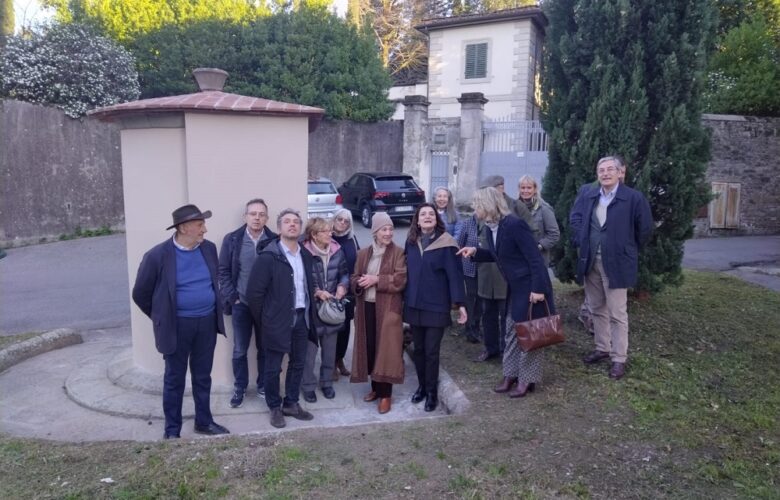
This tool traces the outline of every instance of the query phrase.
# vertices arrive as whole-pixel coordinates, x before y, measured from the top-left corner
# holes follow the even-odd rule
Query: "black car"
[[[412,176],[405,174],[361,173],[355,174],[337,189],[341,195],[343,207],[354,213],[359,213],[361,221],[365,227],[370,228],[372,215],[378,211],[385,211],[392,218],[409,218],[413,216],[417,206],[425,201],[425,192],[417,185]]]

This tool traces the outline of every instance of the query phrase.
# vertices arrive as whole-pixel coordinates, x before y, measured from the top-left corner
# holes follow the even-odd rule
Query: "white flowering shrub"
[[[75,24],[60,24],[26,35],[9,37],[0,57],[0,95],[19,100],[59,107],[69,116],[76,118],[95,108],[137,99],[140,93],[137,73],[133,56],[125,49],[109,39],[99,36],[86,27]]]

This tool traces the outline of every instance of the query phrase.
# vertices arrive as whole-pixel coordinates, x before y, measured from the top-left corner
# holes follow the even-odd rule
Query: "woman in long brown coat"
[[[392,384],[402,384],[404,379],[402,315],[403,292],[407,279],[406,261],[403,250],[393,243],[393,224],[391,219],[384,211],[373,215],[371,229],[374,240],[372,245],[359,251],[351,283],[356,299],[355,316],[355,340],[353,345],[352,374],[350,381],[354,383],[366,382],[371,376],[371,391],[363,399],[367,402],[378,400],[378,413],[387,413],[391,408]]]

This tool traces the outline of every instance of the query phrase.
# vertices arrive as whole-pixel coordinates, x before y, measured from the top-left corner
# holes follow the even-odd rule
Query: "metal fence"
[[[523,175],[529,175],[535,178],[539,184],[540,191],[548,163],[548,142],[547,135],[539,121],[515,120],[508,118],[493,120],[487,120],[483,122],[482,133],[482,151],[480,161],[480,173],[481,179],[490,175],[502,175],[505,179],[505,189],[508,195],[517,198],[517,181]]]

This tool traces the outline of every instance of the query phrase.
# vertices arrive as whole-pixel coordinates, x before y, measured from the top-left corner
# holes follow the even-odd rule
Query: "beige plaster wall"
[[[269,227],[276,231],[276,217],[281,209],[291,206],[305,214],[307,198],[308,118],[193,114],[184,114],[184,128],[126,129],[122,131],[123,166],[129,273],[131,288],[143,253],[173,233],[163,229],[170,224],[172,210],[184,204],[193,202],[202,210],[211,210],[214,214],[207,222],[207,238],[220,248],[224,235],[240,226],[246,201],[256,197],[264,198],[269,208]],[[163,374],[163,357],[155,349],[151,321],[132,305],[133,359],[138,367],[156,374]],[[224,317],[229,338],[218,337],[212,374],[214,386],[232,386],[232,330],[229,317]],[[250,380],[254,380],[256,371],[254,356],[250,350]]]

